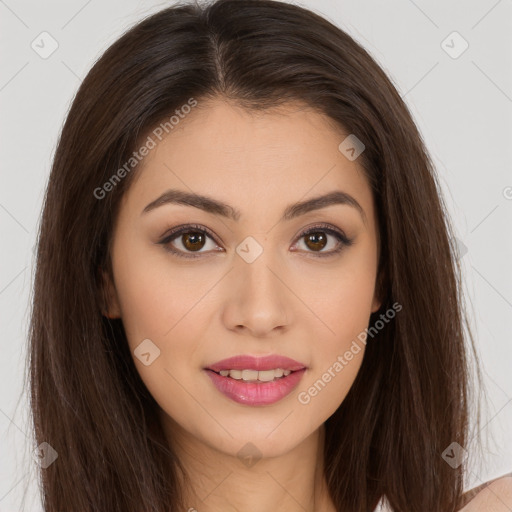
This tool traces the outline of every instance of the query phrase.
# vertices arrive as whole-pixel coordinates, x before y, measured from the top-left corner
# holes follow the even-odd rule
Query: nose
[[[270,258],[270,250],[266,250],[254,261],[250,263],[237,256],[234,269],[229,273],[229,280],[226,284],[227,290],[222,317],[224,324],[228,329],[241,332],[246,331],[252,336],[260,338],[271,336],[287,329],[291,317],[290,302],[291,294],[286,285],[285,266],[279,265],[275,258]]]

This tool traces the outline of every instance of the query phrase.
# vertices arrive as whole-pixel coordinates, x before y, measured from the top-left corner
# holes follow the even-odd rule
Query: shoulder
[[[460,512],[509,512],[512,508],[512,472],[502,477],[487,482],[468,492],[463,495],[464,506],[460,510]]]

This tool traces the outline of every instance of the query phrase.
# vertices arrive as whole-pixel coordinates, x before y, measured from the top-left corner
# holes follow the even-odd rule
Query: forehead
[[[324,193],[339,189],[355,196],[371,217],[372,195],[361,166],[357,160],[350,160],[337,148],[349,134],[328,117],[300,103],[291,103],[266,111],[249,111],[224,100],[218,99],[200,103],[159,139],[150,131],[156,145],[143,160],[125,199],[142,207],[167,188],[175,188],[216,197],[244,212],[250,207],[254,212]]]

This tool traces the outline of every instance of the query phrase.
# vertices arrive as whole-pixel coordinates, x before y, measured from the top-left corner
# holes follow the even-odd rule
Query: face
[[[122,318],[132,355],[141,378],[161,408],[162,418],[170,431],[234,456],[247,443],[253,443],[264,457],[282,455],[315,432],[343,401],[361,366],[365,345],[357,340],[368,325],[370,314],[380,307],[375,288],[379,253],[377,223],[371,191],[357,160],[350,160],[337,148],[348,134],[334,127],[325,116],[297,105],[263,113],[250,113],[219,99],[195,109],[148,153],[124,197],[114,231],[112,253],[113,281],[106,280],[110,298],[107,316]],[[188,193],[208,197],[209,203],[192,198],[177,200]],[[331,194],[334,200],[308,204],[311,199]],[[237,356],[246,357],[216,366],[217,362]]]

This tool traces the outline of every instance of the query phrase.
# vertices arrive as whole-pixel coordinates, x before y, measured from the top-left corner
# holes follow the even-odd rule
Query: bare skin
[[[467,504],[461,509],[461,512],[510,512],[512,509],[512,473],[502,477],[485,483],[470,491],[465,494],[465,501]]]

